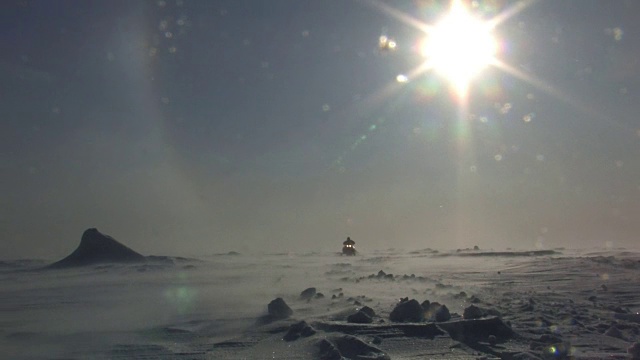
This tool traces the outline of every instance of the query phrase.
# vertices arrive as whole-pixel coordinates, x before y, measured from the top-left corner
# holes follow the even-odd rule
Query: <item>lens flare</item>
[[[448,14],[439,22],[429,30],[426,38],[422,43],[421,52],[432,68],[450,82],[455,88],[459,96],[466,93],[470,83],[484,68],[493,63],[498,49],[498,43],[492,35],[489,23],[473,17],[459,1],[454,1]]]

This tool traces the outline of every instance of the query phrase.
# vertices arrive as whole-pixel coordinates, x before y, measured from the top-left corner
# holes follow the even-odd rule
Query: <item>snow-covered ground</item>
[[[380,350],[379,358],[495,358],[519,354],[525,358],[571,355],[577,358],[630,358],[627,349],[640,339],[640,253],[629,250],[492,251],[488,250],[436,251],[427,249],[420,251],[388,250],[348,257],[332,253],[246,254],[221,254],[192,259],[172,258],[141,264],[106,264],[67,269],[42,269],[49,261],[2,261],[0,265],[0,352],[5,359],[196,359],[331,358],[317,346],[322,339],[331,339],[346,332]],[[472,304],[490,310],[514,330],[516,335],[493,344],[480,341],[466,341],[445,332],[432,338],[402,332],[401,326],[389,320],[390,311],[405,297],[421,302],[428,300],[446,305],[452,315],[450,322],[463,321],[464,310]],[[292,318],[264,325],[256,324],[267,312],[267,303],[281,296],[293,310]],[[346,317],[366,305],[375,311],[372,324],[345,331]],[[289,327],[296,320],[304,320],[317,330],[314,335],[291,341],[281,340]],[[312,286],[325,296],[301,301],[300,292]]]

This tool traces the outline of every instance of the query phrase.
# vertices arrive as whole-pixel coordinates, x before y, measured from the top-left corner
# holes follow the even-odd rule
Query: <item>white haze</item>
[[[66,357],[103,359],[112,357],[110,351],[118,346],[134,346],[161,345],[176,351],[191,351],[191,345],[174,341],[159,329],[182,329],[198,331],[211,351],[213,343],[240,335],[266,313],[267,304],[276,297],[282,297],[292,306],[298,318],[307,318],[337,310],[330,302],[300,302],[297,298],[301,291],[314,286],[328,298],[342,291],[345,297],[365,295],[376,300],[368,304],[380,312],[390,311],[398,298],[406,296],[445,302],[452,312],[462,313],[465,303],[452,299],[451,292],[463,290],[471,294],[482,294],[488,273],[515,271],[532,259],[527,256],[488,256],[458,257],[455,251],[448,256],[425,250],[408,253],[395,251],[376,252],[354,257],[345,257],[332,253],[252,255],[221,255],[205,257],[200,260],[178,260],[175,265],[105,265],[63,270],[37,270],[43,264],[33,264],[16,269],[15,263],[5,262],[0,272],[0,353],[12,359],[33,359]],[[413,274],[429,279],[422,283],[365,281],[353,282],[358,278],[375,274],[380,270],[398,275]],[[454,284],[454,288],[438,291],[438,284]],[[564,250],[560,257],[575,253]]]

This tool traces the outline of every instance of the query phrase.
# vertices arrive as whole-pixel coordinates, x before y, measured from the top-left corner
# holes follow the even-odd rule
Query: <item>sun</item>
[[[416,45],[410,48],[424,59],[419,65],[404,74],[398,74],[393,84],[397,87],[389,86],[382,90],[380,96],[385,96],[402,84],[414,81],[426,73],[433,72],[446,80],[462,105],[467,104],[471,83],[480,80],[481,73],[489,66],[528,83],[541,90],[556,96],[562,96],[547,83],[540,80],[501,59],[504,42],[494,35],[494,31],[503,23],[541,0],[519,0],[489,18],[481,18],[478,14],[486,14],[493,13],[493,8],[485,6],[482,1],[460,0],[450,0],[449,9],[434,23],[426,23],[392,7],[382,0],[370,0],[362,2],[393,18],[394,18],[424,34]],[[379,48],[386,52],[397,51],[403,47],[392,38],[382,35],[379,39]]]
[[[427,35],[421,45],[420,52],[426,59],[426,67],[433,69],[451,83],[459,96],[465,96],[471,82],[484,68],[495,62],[495,58],[498,48],[498,43],[492,33],[492,27],[489,23],[473,17],[460,1],[453,1],[449,12],[438,22],[426,30]]]

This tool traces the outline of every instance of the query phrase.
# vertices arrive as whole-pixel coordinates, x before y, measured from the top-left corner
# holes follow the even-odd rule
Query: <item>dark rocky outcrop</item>
[[[367,306],[364,306],[358,311],[362,312],[371,317],[374,317],[376,315],[374,310],[371,308]]]
[[[348,316],[347,318],[347,322],[351,323],[362,324],[368,324],[373,322],[372,317],[365,312],[361,310],[356,313]]]
[[[487,315],[486,311],[483,309],[474,305],[471,305],[464,309],[463,316],[464,319],[477,319],[483,317]]]
[[[442,305],[436,309],[434,316],[434,320],[437,322],[443,322],[448,321],[451,319],[451,315],[449,310],[446,305]]]
[[[268,312],[269,316],[273,319],[283,319],[287,318],[293,314],[293,311],[286,303],[282,298],[277,298],[273,300],[268,304]]]
[[[390,314],[390,320],[394,322],[419,322],[424,321],[424,311],[422,307],[418,301],[413,299],[407,301],[403,301],[396,305],[396,306]]]
[[[317,291],[315,287],[310,287],[301,292],[300,297],[299,295],[300,300],[308,300],[315,296]]]
[[[63,259],[50,265],[49,268],[63,268],[83,266],[104,263],[138,263],[145,262],[146,258],[142,255],[122,244],[111,237],[101,233],[95,228],[90,228],[83,233],[80,244],[75,251]]]
[[[283,299],[279,297],[271,301],[267,306],[267,314],[260,317],[256,320],[256,325],[261,326],[267,325],[277,321],[287,319],[293,315],[293,311],[286,303]]]

